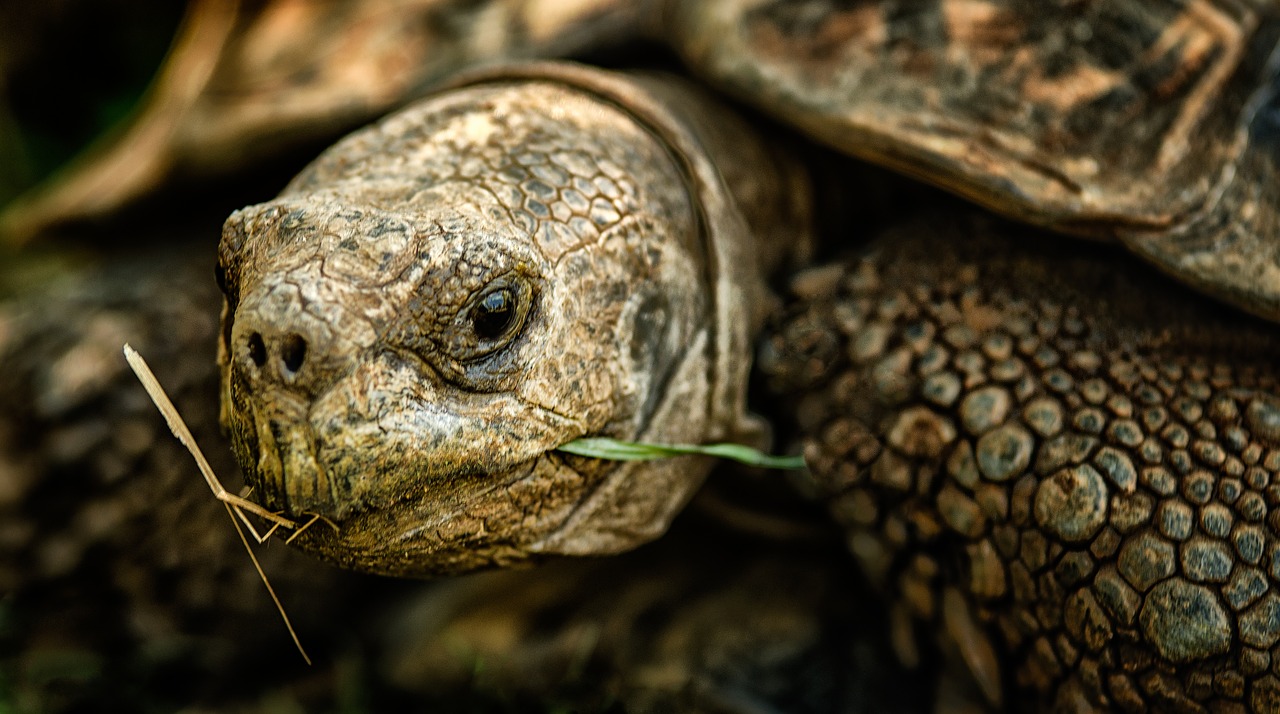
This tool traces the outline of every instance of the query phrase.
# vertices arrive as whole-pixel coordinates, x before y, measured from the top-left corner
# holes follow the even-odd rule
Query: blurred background
[[[43,2],[0,2],[0,207],[47,178],[98,137],[119,126],[134,109],[159,68],[177,30],[184,8],[183,3],[158,0],[50,0]]]

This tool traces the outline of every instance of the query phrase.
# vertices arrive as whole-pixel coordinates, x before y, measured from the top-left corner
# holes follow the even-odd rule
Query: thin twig
[[[233,506],[235,513],[256,541],[261,544],[270,539],[280,528],[281,524],[277,522],[273,522],[265,534],[260,534],[244,512],[238,507]]]
[[[280,600],[276,594],[249,543],[240,521],[252,532],[260,544],[271,536],[279,527],[295,528],[297,524],[242,497],[231,494],[222,486],[191,434],[189,429],[141,355],[126,343],[124,350],[126,359],[165,420],[174,435],[191,453],[206,481],[216,497],[223,502],[233,525],[255,568],[277,608],[296,647],[308,665],[312,663],[301,642]],[[245,509],[272,522],[272,527],[265,536],[260,536],[245,514]]]
[[[286,545],[290,544],[298,537],[307,530],[321,518],[320,514],[317,513],[312,515],[312,518],[307,521],[303,524],[292,534],[285,541]]]
[[[259,541],[260,544],[267,541],[277,532],[281,525],[277,523],[272,525],[270,529],[266,533],[262,535]]]
[[[124,354],[130,366],[161,413],[175,437],[189,450],[196,462],[201,473],[216,497],[227,504],[238,507],[287,528],[297,527],[294,522],[255,503],[227,491],[218,480],[206,458],[200,450],[188,428],[147,364],[135,349],[127,344],[124,347]]]
[[[296,631],[292,625],[282,604],[271,585],[240,525],[232,512],[234,507],[229,504],[224,503],[233,524],[255,568],[267,589],[280,614],[295,645],[306,663],[310,666],[312,662],[301,643]]]

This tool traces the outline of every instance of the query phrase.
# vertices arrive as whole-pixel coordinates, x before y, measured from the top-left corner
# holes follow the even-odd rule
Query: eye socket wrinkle
[[[461,388],[491,391],[493,380],[510,379],[518,370],[515,347],[525,342],[520,338],[535,320],[539,292],[537,275],[521,267],[510,270],[494,271],[489,279],[456,302],[458,292],[422,290],[409,302],[409,314],[385,336],[389,342],[410,351],[419,359],[426,361],[445,379]]]
[[[519,273],[507,273],[492,280],[468,303],[455,322],[453,343],[457,349],[454,356],[464,363],[476,361],[501,351],[513,344],[528,323],[536,294],[529,280]]]

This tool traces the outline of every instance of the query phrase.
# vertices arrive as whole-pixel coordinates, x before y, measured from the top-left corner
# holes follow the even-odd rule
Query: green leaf
[[[642,461],[659,459],[682,455],[704,455],[733,460],[748,465],[762,468],[795,470],[804,468],[805,464],[802,456],[782,456],[768,455],[750,447],[738,444],[726,443],[703,445],[675,444],[655,444],[623,441],[604,437],[588,437],[575,440],[558,447],[560,451],[581,456],[622,461]]]

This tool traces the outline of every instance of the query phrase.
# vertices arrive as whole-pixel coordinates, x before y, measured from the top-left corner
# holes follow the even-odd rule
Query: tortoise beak
[[[310,419],[316,403],[351,371],[370,347],[374,334],[363,317],[339,306],[337,300],[322,300],[298,286],[312,284],[305,275],[290,274],[247,290],[235,309],[226,345],[226,420],[238,458],[263,504],[295,514],[316,513],[335,519],[341,516],[350,500],[345,489],[331,480],[317,458],[317,436]],[[343,331],[337,325],[354,326]]]
[[[274,385],[261,378],[262,369],[256,373],[244,366],[245,360],[232,360],[227,387],[229,391],[227,426],[237,458],[245,472],[246,480],[255,490],[254,499],[269,508],[281,510],[291,514],[316,513],[334,520],[343,516],[344,490],[334,483],[316,457],[316,436],[309,419],[311,397],[293,389]]]

